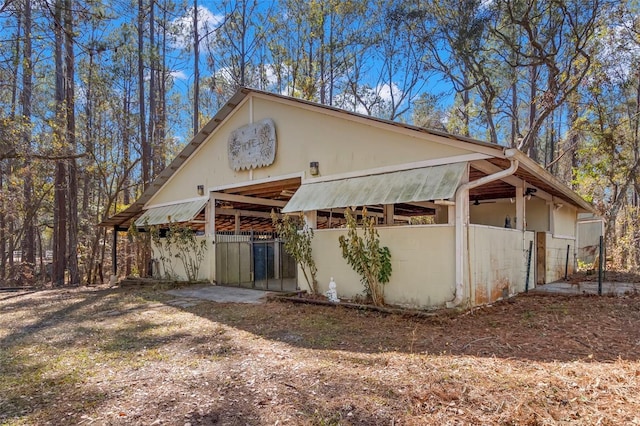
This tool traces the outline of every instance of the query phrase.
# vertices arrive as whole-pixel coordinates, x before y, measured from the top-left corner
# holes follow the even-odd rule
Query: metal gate
[[[218,284],[275,291],[295,291],[297,287],[297,268],[295,260],[284,250],[284,242],[273,232],[257,232],[249,231],[238,234],[231,232],[216,232],[216,280]]]

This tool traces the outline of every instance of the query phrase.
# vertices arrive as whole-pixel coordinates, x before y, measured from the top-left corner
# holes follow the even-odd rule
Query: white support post
[[[522,184],[517,186],[516,187],[516,194],[515,199],[516,203],[516,229],[521,230],[526,230],[526,215],[524,197],[524,185]]]
[[[447,215],[448,213],[448,225],[454,225],[456,221],[455,217],[456,213],[455,205],[451,206],[447,206],[448,208]]]
[[[308,211],[304,212],[304,218],[306,226],[307,226],[312,229],[317,229],[317,211],[313,210],[315,211]]]

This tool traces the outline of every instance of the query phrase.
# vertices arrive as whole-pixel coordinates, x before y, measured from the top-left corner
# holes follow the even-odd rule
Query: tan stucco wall
[[[206,251],[198,272],[198,280],[205,280],[210,281],[213,274],[213,268],[216,264],[211,260],[215,259],[215,254],[213,242],[213,238],[206,236],[197,236],[196,239],[199,245],[201,241],[205,241]],[[167,271],[171,271],[171,265],[173,268],[173,272],[178,280],[185,280],[188,278],[181,260],[177,258],[169,256],[169,253],[165,253],[165,258],[164,265]],[[152,244],[152,259],[156,260],[154,263],[154,277],[161,278],[165,278],[165,269],[163,268],[163,264],[160,260],[161,252],[158,247]],[[160,275],[157,275],[156,269],[158,269]]]
[[[544,199],[534,196],[529,200],[525,200],[526,229],[531,231],[544,232],[550,231],[549,212],[549,207]]]
[[[554,226],[553,233],[557,236],[575,236],[577,216],[577,210],[571,206],[567,205],[563,205],[560,209],[552,208]]]
[[[504,227],[505,223],[505,219],[507,215],[510,217],[512,229],[516,227],[515,219],[516,211],[515,203],[511,204],[508,200],[506,201],[501,200],[494,203],[489,203],[485,202],[475,206],[472,201],[469,206],[470,218],[470,222],[473,224],[492,226],[499,227]]]
[[[530,242],[533,238],[533,232],[525,232],[509,229],[475,225],[470,225],[469,230],[470,265],[471,305],[490,303],[503,297],[503,289],[506,296],[524,291],[525,287],[527,252]],[[531,289],[534,280],[530,277],[529,284]]]
[[[275,121],[277,142],[275,162],[269,166],[253,170],[253,180],[304,172],[308,173],[310,161],[319,161],[321,175],[351,172],[359,170],[472,153],[470,151],[434,142],[435,136],[424,135],[432,141],[398,133],[387,128],[374,127],[367,123],[327,114],[323,111],[313,111],[279,101],[254,98],[250,109],[250,96],[226,121],[221,124],[201,147],[148,203],[150,206],[197,196],[195,187],[201,183],[206,189],[237,183],[249,183],[249,171],[234,172],[229,166],[227,154],[227,142],[230,132],[250,122],[250,111],[253,110],[253,122],[270,117]]]
[[[390,248],[393,271],[390,282],[385,285],[385,299],[387,303],[405,306],[423,308],[441,306],[454,297],[455,286],[454,235],[454,227],[442,225],[427,225],[406,227],[383,227],[378,229],[382,245]],[[363,294],[364,290],[359,277],[342,257],[338,241],[339,235],[346,235],[346,230],[317,230],[313,240],[313,254],[318,270],[319,289],[323,293],[327,291],[331,276],[336,280],[339,297],[348,298]],[[306,289],[307,285],[300,271],[298,279],[300,287]]]

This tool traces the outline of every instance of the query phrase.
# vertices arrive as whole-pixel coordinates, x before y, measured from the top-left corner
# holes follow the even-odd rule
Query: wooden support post
[[[394,223],[394,205],[392,204],[386,204],[385,203],[383,212],[384,216],[384,224],[387,225],[393,225]]]
[[[236,211],[234,217],[235,215],[235,234],[238,235],[240,234],[241,228],[241,216],[239,211]]]
[[[547,266],[546,257],[546,232],[536,232],[536,284],[546,284],[546,275],[547,271],[546,264]]]
[[[214,198],[210,198],[209,203],[209,215],[206,226],[207,227],[207,231],[206,233],[215,237],[216,229],[215,230],[216,208],[216,199]]]

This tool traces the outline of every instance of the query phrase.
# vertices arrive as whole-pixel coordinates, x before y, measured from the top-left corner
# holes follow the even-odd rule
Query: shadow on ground
[[[241,329],[265,338],[304,348],[376,353],[392,351],[411,353],[470,355],[482,357],[499,357],[541,361],[592,361],[639,360],[640,356],[637,346],[640,339],[640,298],[634,295],[622,297],[573,296],[529,294],[465,312],[441,312],[429,318],[419,318],[334,307],[275,302],[258,305],[202,301],[184,308],[178,307],[212,321]],[[142,291],[143,296],[152,301],[167,301],[165,294]]]

